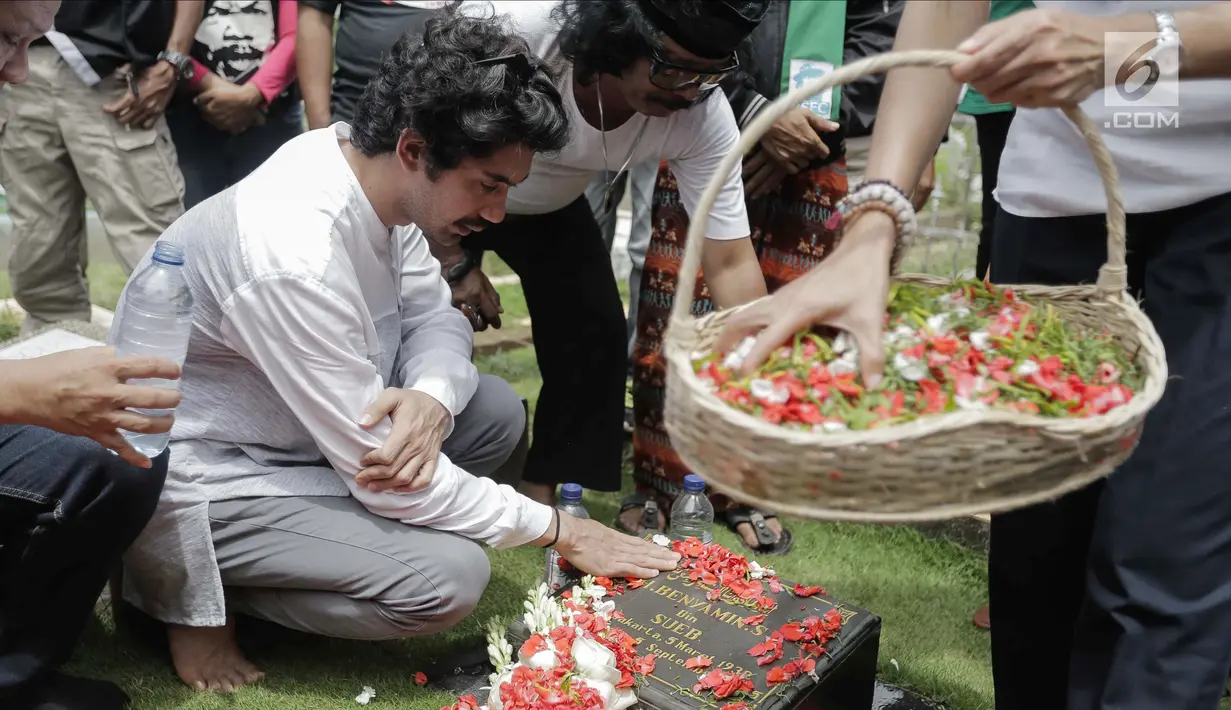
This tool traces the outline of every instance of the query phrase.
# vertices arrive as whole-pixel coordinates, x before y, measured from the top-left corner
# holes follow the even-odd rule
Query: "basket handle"
[[[776,120],[806,99],[832,87],[846,84],[861,77],[901,67],[949,67],[970,56],[951,50],[921,50],[904,52],[891,52],[863,59],[841,67],[778,98],[763,110],[743,132],[736,148],[725,156],[704,191],[690,223],[671,316],[672,324],[683,325],[692,319],[690,308],[701,260],[701,250],[709,220],[696,217],[708,215],[728,175],[768,130]],[[1127,289],[1125,254],[1125,216],[1117,169],[1101,136],[1088,117],[1076,105],[1062,110],[1074,122],[1087,142],[1102,180],[1108,204],[1107,217],[1108,260],[1100,269],[1096,288],[1106,296],[1121,294]]]

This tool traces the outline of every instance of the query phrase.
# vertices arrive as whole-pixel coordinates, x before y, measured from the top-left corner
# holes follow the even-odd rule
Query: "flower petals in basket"
[[[1026,408],[960,407],[873,427],[783,427],[735,407],[717,396],[712,377],[699,376],[693,367],[696,354],[709,352],[726,319],[746,306],[692,318],[688,299],[677,296],[664,342],[667,371],[665,425],[680,459],[719,493],[746,504],[813,519],[883,522],[925,521],[1008,510],[1056,498],[1107,475],[1133,452],[1146,414],[1161,399],[1167,374],[1164,348],[1152,324],[1126,290],[1124,210],[1115,166],[1098,132],[1078,108],[1063,110],[1084,135],[1102,179],[1108,200],[1107,224],[1108,256],[1096,284],[1069,286],[1013,285],[1012,290],[1023,299],[1044,306],[1075,333],[1106,332],[1113,346],[1136,367],[1137,381],[1132,396],[1084,416],[1049,416]],[[808,97],[868,74],[906,66],[950,67],[966,56],[949,50],[888,53],[852,63],[785,94],[760,113],[742,135],[738,149],[725,156],[694,212],[705,215],[715,202],[722,180],[778,118]],[[675,294],[693,294],[707,220],[693,219]],[[895,283],[953,291],[951,281],[923,275],[896,275]]]

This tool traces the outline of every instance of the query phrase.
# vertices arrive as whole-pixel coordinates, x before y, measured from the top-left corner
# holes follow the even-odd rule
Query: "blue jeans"
[[[303,113],[301,104],[283,99],[276,100],[270,108],[263,125],[252,127],[236,136],[219,130],[203,118],[191,101],[178,98],[166,115],[185,182],[184,207],[188,209],[237,183],[262,164],[287,141],[303,132]]]
[[[139,469],[89,439],[68,436],[38,427],[0,425],[0,707],[8,706],[6,699],[36,684],[67,661],[115,564],[154,513],[166,473],[167,453],[157,458],[152,469]]]

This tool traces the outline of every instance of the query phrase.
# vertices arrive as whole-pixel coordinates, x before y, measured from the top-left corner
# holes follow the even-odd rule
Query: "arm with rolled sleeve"
[[[383,390],[382,378],[366,355],[363,318],[349,302],[310,276],[277,271],[257,277],[237,290],[224,308],[222,331],[226,344],[261,369],[289,409],[294,412],[358,501],[375,514],[411,524],[455,533],[497,547],[512,547],[535,540],[545,533],[552,520],[551,509],[522,496],[508,486],[464,472],[441,453],[432,483],[424,490],[408,494],[369,491],[355,482],[362,456],[379,447],[389,435],[391,425],[388,419],[367,430],[357,424],[365,409]]]
[[[431,254],[426,238],[417,227],[401,228],[395,244],[401,244],[401,345],[395,370],[399,375],[403,387],[425,393],[439,401],[454,417],[463,410],[477,389],[479,376],[471,360],[473,349],[473,329],[466,317],[452,305],[451,288],[442,277],[439,263]]]

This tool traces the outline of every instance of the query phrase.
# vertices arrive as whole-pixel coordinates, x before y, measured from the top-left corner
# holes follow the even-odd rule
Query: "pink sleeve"
[[[187,86],[190,91],[195,92],[199,91],[202,82],[207,73],[211,73],[210,69],[193,57],[191,61],[193,68],[193,76],[187,80]]]
[[[298,8],[297,0],[278,0],[278,37],[274,45],[266,55],[261,66],[254,74],[250,81],[260,90],[267,103],[271,102],[289,86],[296,78],[295,48]]]

